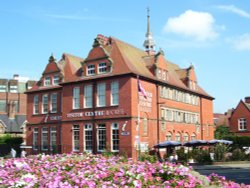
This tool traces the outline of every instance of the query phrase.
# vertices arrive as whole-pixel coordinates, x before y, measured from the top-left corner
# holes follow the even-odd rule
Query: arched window
[[[181,141],[181,135],[178,131],[178,133],[176,133],[175,138],[176,141]]]
[[[189,141],[189,134],[188,133],[184,133],[183,136],[183,141],[185,142]]]
[[[197,138],[196,139],[196,134],[194,133],[192,133],[191,138],[191,140],[196,140]]]
[[[171,141],[172,140],[172,136],[171,132],[168,132],[166,135],[166,139],[167,141]]]

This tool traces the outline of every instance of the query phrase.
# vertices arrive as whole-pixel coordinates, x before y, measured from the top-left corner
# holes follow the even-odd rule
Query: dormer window
[[[59,83],[59,75],[54,75],[53,80],[53,85],[58,85]]]
[[[0,92],[6,92],[7,90],[6,85],[0,85]]]
[[[95,65],[91,64],[92,65],[87,65],[87,75],[95,75]]]
[[[9,91],[12,93],[17,93],[18,91],[18,86],[16,85],[10,85],[9,87]]]
[[[52,84],[51,83],[50,77],[45,77],[44,82],[44,86],[48,86]]]
[[[193,90],[197,90],[197,86],[196,82],[189,80],[189,88]]]
[[[100,63],[98,66],[98,73],[100,74],[108,72],[107,71],[107,64],[105,63]]]

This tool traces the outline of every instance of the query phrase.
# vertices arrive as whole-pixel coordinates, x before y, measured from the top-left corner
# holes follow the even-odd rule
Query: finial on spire
[[[144,42],[144,44],[143,44],[146,49],[147,52],[154,52],[155,43],[151,32],[150,29],[150,10],[148,6],[147,8],[147,31],[145,37],[146,35],[146,38]]]
[[[53,52],[49,58],[49,62],[55,62],[56,60],[53,54]]]

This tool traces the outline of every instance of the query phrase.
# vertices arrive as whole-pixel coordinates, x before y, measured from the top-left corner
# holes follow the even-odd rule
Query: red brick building
[[[230,132],[237,134],[235,135],[244,136],[250,136],[250,97],[245,97],[245,101],[241,100],[237,106],[234,110],[232,114],[230,119],[230,123],[229,128]]]
[[[233,107],[232,109],[228,109],[228,111],[223,114],[218,113],[214,113],[214,124],[216,127],[221,126],[225,126],[229,127],[229,123],[230,123],[229,121],[231,117],[233,111],[234,111]]]
[[[58,152],[91,152],[98,153],[107,150],[114,152],[125,153],[129,156],[137,157],[139,145],[142,151],[149,149],[159,142],[167,140],[176,140],[185,141],[197,139],[209,140],[213,138],[214,129],[213,124],[213,98],[199,86],[193,65],[183,70],[177,65],[165,59],[163,51],[155,52],[154,48],[155,44],[149,26],[149,15],[148,17],[148,28],[144,44],[145,50],[141,50],[116,38],[99,35],[95,38],[93,46],[85,60],[68,54],[63,54],[62,59],[58,62],[51,56],[39,82],[28,94],[28,105],[27,144],[33,146],[32,152],[50,152],[54,150]],[[146,92],[138,92],[138,82],[140,82],[140,89],[144,88]]]
[[[13,136],[23,136],[23,132],[22,127],[25,126],[26,117],[26,113],[27,97],[25,93],[24,95],[24,92],[31,88],[35,83],[35,81],[31,80],[30,80],[26,77],[19,77],[19,75],[15,74],[12,79],[0,78],[0,136],[7,134],[9,134]]]

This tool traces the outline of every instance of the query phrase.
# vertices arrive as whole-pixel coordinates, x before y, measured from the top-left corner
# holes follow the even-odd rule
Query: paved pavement
[[[220,163],[216,163],[212,165],[200,165],[192,164],[194,170],[199,172],[199,173],[204,175],[208,175],[212,173],[215,173],[219,175],[227,177],[226,178],[226,179],[234,181],[238,183],[243,183],[249,185],[250,185],[250,175],[249,177],[250,171],[250,161],[246,162],[242,161],[244,162],[230,162]]]

